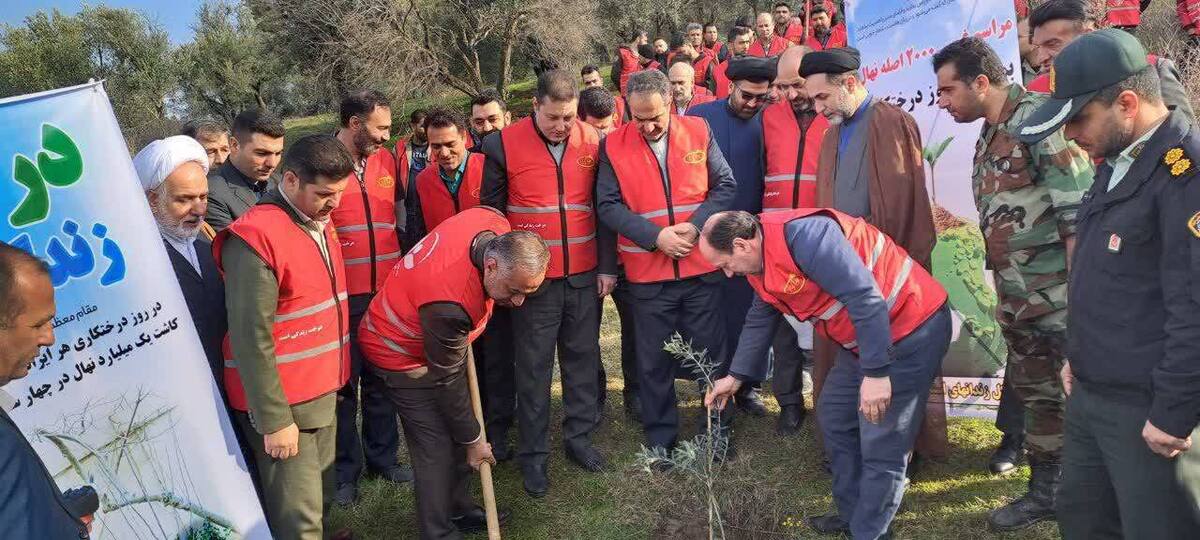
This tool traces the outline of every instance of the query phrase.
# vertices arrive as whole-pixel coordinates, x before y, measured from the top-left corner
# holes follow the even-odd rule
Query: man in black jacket
[[[0,389],[0,502],[0,536],[17,539],[47,539],[88,538],[91,516],[81,517],[75,515],[51,475],[18,427],[7,414],[16,401]],[[42,348],[54,344],[53,319],[55,312],[54,294],[47,265],[25,252],[0,242],[0,387],[28,375],[30,363]]]

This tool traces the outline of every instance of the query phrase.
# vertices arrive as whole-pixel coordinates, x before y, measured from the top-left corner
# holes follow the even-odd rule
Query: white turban
[[[151,142],[135,155],[132,161],[144,191],[154,190],[162,184],[168,176],[180,166],[188,162],[195,162],[201,165],[207,175],[209,167],[208,157],[206,151],[201,144],[192,138],[184,135],[177,135]]]

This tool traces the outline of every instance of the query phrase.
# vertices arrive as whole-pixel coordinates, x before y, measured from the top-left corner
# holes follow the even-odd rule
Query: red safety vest
[[[729,60],[717,64],[714,68],[713,73],[716,88],[715,97],[719,99],[727,98],[730,94],[730,85],[731,81],[726,74],[726,70]]]
[[[627,47],[620,47],[618,50],[620,60],[619,87],[620,93],[624,94],[626,90],[628,79],[633,73],[641,70],[639,59],[636,53]]]
[[[615,105],[613,124],[613,128],[619,127],[625,123],[626,115],[626,103],[624,98],[619,95],[614,95]]]
[[[440,166],[432,164],[424,169],[417,177],[416,186],[421,207],[421,214],[425,223],[425,230],[430,231],[450,217],[464,210],[479,206],[485,156],[479,153],[469,153],[465,156],[466,166],[456,197],[452,196],[440,175]]]
[[[763,134],[765,146],[765,166],[763,212],[768,212],[816,206],[816,183],[817,165],[822,139],[830,125],[823,115],[817,113],[803,136],[790,103],[783,99],[777,103],[767,107],[763,112]]]
[[[705,75],[708,68],[715,60],[715,56],[710,53],[705,49],[701,49],[701,56],[692,64],[695,73],[694,78],[694,84],[699,87],[704,87],[706,80]]]
[[[402,372],[420,368],[427,365],[423,344],[423,328],[420,322],[419,308],[432,303],[447,302],[457,304],[467,313],[473,326],[467,335],[472,342],[481,335],[492,312],[493,302],[484,289],[482,272],[471,260],[471,244],[480,233],[487,231],[500,235],[511,231],[510,225],[498,211],[486,206],[465,210],[441,223],[415,245],[392,270],[392,276],[372,301],[359,327],[359,342],[369,363],[385,370]]]
[[[409,173],[410,165],[406,149],[407,143],[407,138],[402,138],[397,140],[393,152],[401,188],[403,193],[407,193],[409,182]]]
[[[223,274],[222,247],[231,234],[244,241],[273,272],[278,282],[278,299],[272,326],[276,367],[284,394],[289,404],[302,403],[337,390],[347,382],[350,372],[349,337],[350,323],[345,271],[337,235],[330,225],[323,229],[329,257],[328,267],[316,241],[279,206],[259,203],[215,237],[212,248],[217,267]],[[223,341],[224,381],[230,406],[243,412],[249,409],[228,333]]]
[[[748,56],[766,57],[775,56],[781,54],[785,49],[791,45],[791,42],[777,35],[774,34],[768,48],[765,52],[759,39],[755,39],[747,52]]]
[[[401,252],[396,220],[395,202],[397,198],[397,163],[391,153],[381,150],[366,159],[364,173],[360,176],[355,172],[350,173],[340,204],[331,214],[331,221],[338,234],[346,267],[347,289],[351,295],[372,294],[380,287]]]
[[[781,31],[777,26],[776,29],[776,35],[780,36],[789,41],[797,45],[801,44],[804,39],[804,24],[802,20],[794,17],[789,22],[787,27]]]
[[[546,278],[558,278],[590,271],[597,267],[596,224],[594,201],[594,187],[600,137],[594,128],[576,120],[568,137],[561,164],[557,163],[536,128],[533,117],[527,117],[501,131],[508,181],[508,203],[506,214],[513,228],[537,233],[547,242],[551,256]]]
[[[704,46],[704,49],[709,52],[714,60],[718,59],[723,43],[718,41],[710,46]]]
[[[847,47],[848,41],[847,31],[843,25],[838,24],[831,27],[831,34],[825,46],[821,45],[814,32],[810,32],[809,38],[805,43],[808,47],[814,51],[819,51],[831,49]]]
[[[710,141],[708,124],[703,118],[671,115],[668,130],[667,178],[663,178],[658,160],[635,124],[629,124],[609,134],[606,140],[607,153],[618,181],[624,203],[634,213],[660,227],[686,222],[707,198],[708,188],[707,148]],[[714,271],[715,267],[709,264],[695,248],[688,257],[677,261],[657,251],[647,251],[623,236],[618,236],[618,253],[629,281],[636,283],[649,283],[685,279]]]
[[[784,226],[790,221],[812,215],[822,215],[833,218],[838,222],[851,245],[875,278],[876,286],[888,305],[893,344],[909,335],[941,308],[947,300],[947,292],[934,278],[889,237],[865,221],[831,209],[807,208],[761,215],[764,272],[760,275],[748,275],[747,279],[758,295],[781,312],[803,320],[813,320],[815,332],[857,353],[856,332],[847,309],[835,298],[810,281],[798,267],[789,250]]]
[[[1191,36],[1195,36],[1200,35],[1200,0],[1176,0],[1176,13],[1181,27]]]
[[[1106,26],[1119,27],[1136,27],[1140,25],[1141,19],[1141,9],[1139,0],[1107,0],[1107,8],[1105,20]]]

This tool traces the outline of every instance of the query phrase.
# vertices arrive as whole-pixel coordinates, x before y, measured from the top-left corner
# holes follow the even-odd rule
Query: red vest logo
[[[707,156],[705,150],[694,150],[689,152],[683,157],[683,161],[688,164],[697,164],[705,162]]]
[[[596,161],[594,157],[589,155],[582,155],[577,160],[577,165],[582,169],[589,170],[595,168],[596,164]]]
[[[383,188],[392,188],[395,184],[395,179],[391,176],[386,175],[378,178],[377,183],[378,187]]]
[[[471,196],[476,199],[480,198],[481,194],[480,187],[474,187],[471,191]]]
[[[804,278],[795,274],[789,273],[789,274],[783,286],[783,292],[790,295],[798,294],[803,289],[807,282],[806,278]]]

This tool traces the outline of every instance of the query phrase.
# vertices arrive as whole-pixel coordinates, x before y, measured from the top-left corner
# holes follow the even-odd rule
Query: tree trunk
[[[496,85],[496,89],[504,99],[508,100],[508,81],[510,76],[513,47],[517,38],[517,29],[521,16],[514,16],[506,27],[503,39],[503,44],[497,70]]]

